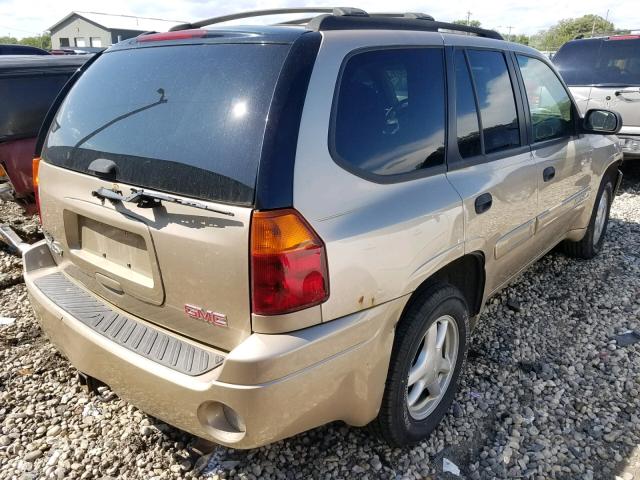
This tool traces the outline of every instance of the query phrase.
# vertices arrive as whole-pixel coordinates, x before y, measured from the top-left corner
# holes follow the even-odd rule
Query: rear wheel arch
[[[485,267],[485,258],[482,252],[477,251],[467,254],[454,260],[431,275],[418,286],[412,294],[404,309],[406,311],[414,301],[422,296],[425,291],[438,284],[448,284],[457,288],[462,294],[467,304],[469,315],[473,317],[480,313],[483,302],[486,276]]]

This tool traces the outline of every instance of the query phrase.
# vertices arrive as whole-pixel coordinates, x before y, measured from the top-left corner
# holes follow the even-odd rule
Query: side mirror
[[[621,115],[619,113],[607,110],[597,109],[590,109],[585,114],[583,122],[583,129],[586,133],[605,134],[617,134],[620,130],[623,124]]]

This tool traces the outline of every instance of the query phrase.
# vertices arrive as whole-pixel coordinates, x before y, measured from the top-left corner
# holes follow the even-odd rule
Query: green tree
[[[9,36],[1,36],[0,39],[0,44],[17,44],[19,43],[17,38]]]
[[[45,35],[28,37],[23,38],[18,42],[23,45],[28,45],[45,49],[51,49],[51,39],[50,35],[46,34]]]
[[[19,39],[9,36],[0,36],[0,44],[16,44],[27,45],[45,49],[51,49],[51,38],[49,34],[45,34],[45,35],[26,37]]]
[[[519,43],[525,45],[529,45],[530,43],[530,37],[526,35],[522,34],[512,34],[510,41],[517,43]]]
[[[531,44],[541,50],[556,50],[563,44],[579,35],[585,35],[611,33],[615,31],[614,24],[597,15],[588,14],[578,18],[563,19],[548,29],[541,31],[531,39]]]
[[[467,19],[459,19],[461,20],[456,20],[452,22],[452,23],[460,25],[468,25],[474,27],[481,27],[481,22],[475,19],[471,20],[467,23]]]

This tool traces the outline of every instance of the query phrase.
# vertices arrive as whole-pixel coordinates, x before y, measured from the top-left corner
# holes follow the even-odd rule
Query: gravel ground
[[[615,201],[607,239],[600,257],[591,261],[576,261],[554,252],[542,259],[505,291],[490,302],[472,342],[467,369],[451,412],[428,440],[411,449],[392,449],[370,437],[366,431],[335,423],[253,451],[236,451],[204,442],[152,418],[103,390],[100,396],[87,394],[76,381],[76,372],[45,340],[31,312],[21,277],[19,260],[0,247],[0,317],[16,318],[14,325],[0,325],[0,478],[243,478],[301,479],[306,478],[458,478],[450,473],[443,473],[443,458],[459,466],[461,478],[640,479],[640,343],[622,347],[614,337],[630,329],[640,330],[640,169],[628,170],[621,195]],[[36,230],[34,221],[21,222],[16,207],[0,203],[0,220],[9,221],[31,237]]]

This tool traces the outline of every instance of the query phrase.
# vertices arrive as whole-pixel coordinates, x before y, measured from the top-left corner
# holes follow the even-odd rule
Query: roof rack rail
[[[301,7],[299,8],[284,8],[268,9],[249,11],[226,15],[214,17],[191,23],[180,24],[171,28],[170,31],[176,31],[188,29],[198,28],[210,25],[238,19],[275,15],[302,13],[328,13],[338,16],[368,16],[364,10],[348,7]]]
[[[169,31],[176,31],[197,28],[233,20],[263,16],[302,13],[316,13],[320,15],[283,22],[278,25],[306,25],[307,29],[317,31],[361,29],[429,31],[437,32],[441,31],[462,32],[473,34],[477,36],[502,40],[504,39],[498,32],[481,28],[444,22],[435,21],[433,17],[427,14],[411,12],[401,13],[374,13],[370,14],[361,9],[349,7],[303,7],[299,8],[285,8],[258,10],[220,16],[191,23],[182,24],[172,27]]]

